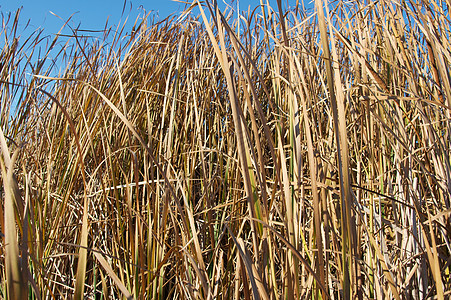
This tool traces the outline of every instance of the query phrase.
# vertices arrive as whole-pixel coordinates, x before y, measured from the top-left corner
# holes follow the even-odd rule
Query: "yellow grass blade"
[[[106,272],[111,278],[123,295],[126,299],[134,299],[123,283],[115,273],[111,267],[100,252],[96,249],[93,249],[93,254],[98,261],[102,266]],[[102,278],[102,282],[104,281]]]
[[[14,164],[18,154],[18,150],[14,153],[12,158],[9,157],[9,151],[6,145],[6,141],[3,132],[0,127],[0,139],[2,146],[3,159],[1,161],[0,159],[4,192],[5,192],[4,201],[4,222],[5,226],[4,230],[5,240],[5,260],[6,264],[5,268],[7,284],[6,289],[8,299],[27,299],[28,292],[27,281],[24,281],[23,271],[26,273],[26,267],[24,271],[22,264],[26,264],[28,261],[22,261],[21,257],[19,253],[18,234],[16,228],[15,207],[17,202],[22,200],[18,190],[16,180],[14,177]]]

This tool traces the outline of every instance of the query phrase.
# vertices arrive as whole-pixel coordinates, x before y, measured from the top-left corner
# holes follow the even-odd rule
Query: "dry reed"
[[[50,39],[38,31],[25,38],[18,33],[19,14],[4,16],[0,36],[4,42],[0,58],[0,132],[3,205],[0,212],[1,297],[12,299],[108,298],[267,299],[444,299],[450,297],[451,211],[450,115],[451,103],[449,1],[401,1],[335,2],[315,1],[315,11],[305,12],[303,3],[288,8],[279,0],[276,11],[262,0],[257,8],[239,12],[219,9],[215,3],[193,1],[179,18],[172,16],[157,23],[147,16],[127,34],[122,27],[106,30],[100,39],[88,38],[75,29],[69,38],[58,35]],[[66,68],[58,73],[54,64],[44,63],[52,58]]]

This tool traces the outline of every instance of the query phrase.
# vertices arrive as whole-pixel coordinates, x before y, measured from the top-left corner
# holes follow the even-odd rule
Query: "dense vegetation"
[[[246,11],[219,10],[213,4],[194,2],[179,16],[156,22],[149,16],[136,23],[129,34],[122,27],[104,30],[102,38],[92,38],[74,28],[71,36],[45,36],[39,31],[22,37],[18,29],[19,15],[4,15],[0,35],[3,45],[0,60],[0,132],[2,183],[0,269],[2,297],[13,299],[110,298],[171,299],[309,299],[442,299],[450,297],[451,231],[451,182],[450,143],[451,81],[449,70],[451,61],[449,1],[402,1],[334,2],[330,4],[317,0],[314,9],[304,10],[302,2],[291,8],[278,1],[273,8],[266,3]]]

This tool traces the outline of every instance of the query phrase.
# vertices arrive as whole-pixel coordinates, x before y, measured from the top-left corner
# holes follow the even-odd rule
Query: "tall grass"
[[[277,0],[276,10],[266,2],[245,11],[220,10],[215,3],[193,1],[179,18],[172,16],[158,22],[147,16],[127,33],[123,27],[106,30],[100,39],[88,38],[75,29],[71,36],[44,37],[41,31],[24,38],[18,30],[19,14],[3,16],[1,36],[3,43],[0,59],[0,132],[3,205],[1,209],[1,297],[12,299],[106,298],[271,299],[444,299],[450,297],[451,177],[450,148],[451,81],[449,71],[451,58],[449,2],[420,1],[332,2],[317,0],[313,11],[305,11],[303,2],[292,8]],[[59,64],[47,64],[51,58]]]

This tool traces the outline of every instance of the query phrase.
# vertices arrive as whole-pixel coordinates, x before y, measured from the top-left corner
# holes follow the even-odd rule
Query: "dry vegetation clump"
[[[123,28],[106,30],[100,39],[87,38],[85,33],[75,30],[72,36],[44,37],[40,31],[24,38],[17,30],[18,16],[4,16],[1,34],[0,79],[1,98],[0,133],[2,182],[1,231],[1,297],[13,299],[58,299],[62,298],[211,299],[442,299],[450,297],[451,187],[450,139],[451,81],[449,70],[451,59],[449,1],[399,1],[337,2],[327,5],[319,0],[308,14],[301,3],[289,9],[277,1],[277,8],[265,4],[239,13],[194,1],[181,17],[156,22],[147,17],[127,34]]]

